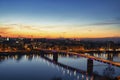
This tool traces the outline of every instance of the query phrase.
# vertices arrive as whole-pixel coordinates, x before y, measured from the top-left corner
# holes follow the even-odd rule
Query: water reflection
[[[102,58],[112,61],[120,62],[120,53],[115,53],[117,52],[112,53],[108,53],[104,52],[106,53],[86,53],[86,55],[89,55]]]
[[[94,80],[113,79],[116,77],[112,75],[114,75],[116,71],[114,67],[112,65],[108,65],[108,67],[101,68],[103,69],[103,75],[100,75],[98,71],[98,73],[95,73],[94,66],[95,65],[97,64],[93,61],[95,60],[90,59],[86,59],[86,62],[83,62],[87,64],[87,66],[86,64],[87,68],[85,71],[83,66],[82,68],[83,69],[74,67],[72,65],[68,65],[63,62],[60,62],[59,59],[60,58],[66,57],[64,58],[68,59],[66,58],[75,59],[79,59],[80,57],[72,55],[65,54],[61,54],[54,52],[56,53],[48,54],[43,53],[37,54],[33,54],[17,55],[1,55],[0,58],[0,63],[3,63],[3,65],[6,60],[11,60],[9,59],[15,60],[19,62],[23,60],[24,58],[28,60],[29,61],[33,61],[35,59],[42,59],[44,63],[46,63],[50,68],[51,66],[55,69],[56,69],[64,75],[66,77],[61,77],[61,75],[59,76],[55,76],[49,79],[50,80],[66,80],[64,79],[71,80]],[[46,71],[45,73],[44,71],[44,75],[46,72],[46,75],[48,75]],[[80,65],[77,63],[76,63],[76,64]],[[35,75],[38,73],[34,74]],[[69,79],[67,78],[70,77]],[[28,65],[27,67],[29,67]],[[98,67],[97,69],[99,69]],[[117,74],[116,76],[118,76]]]
[[[35,55],[28,55],[27,57],[29,61],[33,61],[32,60],[34,56]]]
[[[108,65],[108,67],[104,69],[104,70],[103,74],[107,77],[109,78],[113,78],[113,74],[115,74],[115,69],[110,65]]]
[[[22,59],[23,55],[17,55],[12,57],[14,57],[14,60],[15,58],[18,62],[19,61]]]

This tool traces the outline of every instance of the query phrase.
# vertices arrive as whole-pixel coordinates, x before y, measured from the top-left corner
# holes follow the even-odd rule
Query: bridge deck
[[[96,57],[88,55],[75,53],[74,52],[70,52],[70,54],[72,54],[84,57],[88,58],[99,61],[113,65],[118,66],[120,67],[120,63],[118,62],[116,62],[108,60],[101,58]]]
[[[66,69],[68,69],[75,72],[78,72],[84,75],[88,76],[89,75],[88,72],[83,70],[79,69],[66,65],[59,62],[53,62],[55,61],[48,58],[49,57],[41,56],[42,58],[54,64],[62,67]],[[100,75],[93,72],[91,75],[92,76],[99,77],[97,78],[102,78],[104,77]]]
[[[88,58],[102,62],[116,66],[120,67],[120,63],[118,62],[116,62],[108,60],[101,58],[96,57],[88,55],[76,53],[77,52],[72,52],[60,51],[47,50],[43,50],[49,52],[55,52],[68,54],[75,55],[83,57]]]

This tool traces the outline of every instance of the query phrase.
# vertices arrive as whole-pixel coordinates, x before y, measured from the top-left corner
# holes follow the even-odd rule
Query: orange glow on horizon
[[[89,27],[79,27],[73,26],[71,27],[67,26],[67,27],[63,25],[64,26],[59,27],[61,26],[55,26],[43,27],[39,26],[35,27],[34,26],[30,26],[15,24],[6,24],[8,25],[2,24],[4,25],[0,25],[0,35],[6,37],[18,37],[33,38],[96,38],[111,37],[119,37],[120,35],[119,30],[111,30],[113,29],[108,30],[104,28],[104,29],[99,27],[99,28],[95,26],[94,25],[92,30],[89,29],[92,29],[88,26]]]

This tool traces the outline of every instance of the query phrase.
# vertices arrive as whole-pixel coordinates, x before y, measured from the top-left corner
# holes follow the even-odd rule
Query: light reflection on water
[[[111,61],[120,62],[120,53],[86,53],[84,54],[89,55],[97,57],[106,59]]]
[[[68,55],[59,54],[57,55],[50,54],[42,55],[36,54],[32,54],[30,55],[18,55],[0,56],[0,76],[1,80],[27,80],[25,79],[32,80],[52,80],[90,80],[88,79],[95,80],[100,80],[100,79],[101,76],[104,78],[107,77],[113,78],[120,75],[120,68],[115,66],[110,65],[96,61],[90,62],[92,61],[86,58],[74,56]],[[94,66],[91,66],[91,62],[92,64]]]

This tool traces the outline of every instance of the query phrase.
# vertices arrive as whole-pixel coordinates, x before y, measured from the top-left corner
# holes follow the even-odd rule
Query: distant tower
[[[2,36],[0,34],[0,43],[2,40]]]
[[[107,47],[108,52],[110,49],[115,50],[115,45],[113,41],[109,41],[108,40]]]

